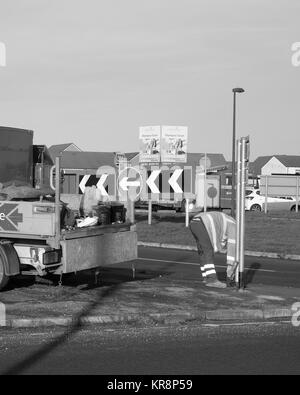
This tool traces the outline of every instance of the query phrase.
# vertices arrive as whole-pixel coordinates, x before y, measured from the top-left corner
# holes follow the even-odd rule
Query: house
[[[58,156],[59,156],[64,152],[70,151],[73,152],[83,151],[73,143],[64,143],[66,144],[52,145],[51,148],[50,146],[48,150],[52,158],[53,162],[55,162],[55,158]]]
[[[273,156],[270,155],[266,156],[261,156],[257,157],[255,161],[249,163],[249,171],[253,176],[254,177],[259,178],[260,174],[261,176],[261,171],[263,167],[272,157]]]
[[[261,171],[261,175],[287,174],[291,175],[300,174],[300,156],[292,155],[274,155],[262,166]]]

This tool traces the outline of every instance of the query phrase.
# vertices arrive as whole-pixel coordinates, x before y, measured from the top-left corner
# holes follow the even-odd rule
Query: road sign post
[[[207,210],[207,172],[208,170],[211,166],[211,162],[206,153],[205,154],[200,160],[199,163],[200,168],[203,170],[203,185],[204,183],[203,190],[203,211],[206,212]]]
[[[246,145],[250,141],[246,138],[244,136],[241,140],[241,152],[242,156],[241,167],[241,177],[240,200],[240,247],[239,276],[239,288],[245,289],[244,266],[244,253],[245,247],[244,249],[245,241],[245,197],[246,177],[246,173],[247,169],[246,168],[248,160],[246,156]]]
[[[296,180],[296,212],[298,213],[299,197],[299,177],[297,177]]]
[[[207,179],[206,175],[207,169],[207,156],[205,152],[204,169],[204,192],[203,190],[204,194],[204,212],[208,211],[207,210]]]
[[[236,257],[235,257],[237,268],[236,266],[235,277],[235,281],[237,286],[239,286],[239,272],[240,250],[240,208],[241,200],[240,202],[241,190],[241,141],[237,139],[236,145],[237,143],[237,150],[236,148],[237,156],[237,162],[236,183],[236,251],[235,253]]]
[[[237,265],[235,281],[236,279],[236,286],[240,289],[245,289],[244,264],[245,236],[245,191],[248,167],[249,157],[249,137],[241,137],[237,142],[237,172],[236,195],[236,263]]]

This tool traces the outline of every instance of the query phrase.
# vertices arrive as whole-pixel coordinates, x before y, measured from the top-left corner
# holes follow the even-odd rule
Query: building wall
[[[74,151],[76,152],[83,151],[74,144],[70,144],[64,151],[70,151],[74,152]]]
[[[300,164],[299,167],[288,167],[288,174],[300,174]]]
[[[288,172],[288,168],[281,163],[276,157],[273,157],[262,167],[261,172],[262,175],[281,174],[287,174]]]

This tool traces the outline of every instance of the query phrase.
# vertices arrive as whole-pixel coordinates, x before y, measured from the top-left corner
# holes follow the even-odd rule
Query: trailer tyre
[[[5,270],[4,260],[5,258],[3,255],[3,251],[0,246],[0,291],[6,287],[9,281],[9,277],[6,275]]]

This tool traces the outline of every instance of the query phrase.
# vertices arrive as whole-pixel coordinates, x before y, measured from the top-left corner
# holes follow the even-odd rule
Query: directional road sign
[[[116,182],[115,178],[116,178],[115,174],[111,174],[105,173],[103,174],[99,173],[96,175],[88,175],[80,176],[79,181],[79,193],[84,193],[86,187],[90,187],[95,186],[100,190],[102,196],[111,200],[115,199],[116,191]]]
[[[7,232],[12,231],[17,231],[18,229],[18,224],[23,222],[23,216],[18,210],[18,204],[4,203],[0,206],[0,229]]]
[[[174,199],[190,198],[193,192],[192,171],[192,166],[184,166],[180,167],[178,166],[172,167],[164,166],[160,167],[152,166],[150,167],[143,167],[141,170],[143,174],[145,181],[141,197],[142,200],[158,200],[176,198]]]
[[[143,180],[142,176],[140,172],[137,168],[133,167],[126,167],[120,171],[117,184],[118,185],[119,197],[120,201],[124,201],[128,200],[135,201],[139,196],[142,190],[143,186]]]

